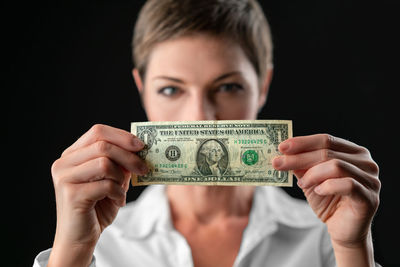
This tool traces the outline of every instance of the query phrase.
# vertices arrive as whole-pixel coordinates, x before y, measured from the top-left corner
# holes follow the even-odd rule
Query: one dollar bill
[[[198,185],[259,185],[292,186],[292,171],[277,171],[272,166],[272,159],[279,154],[278,145],[283,141],[292,137],[292,121],[286,120],[225,120],[223,121],[179,121],[169,122],[137,122],[131,123],[131,133],[135,135],[145,143],[145,148],[137,154],[148,164],[149,172],[144,176],[132,175],[132,185],[167,184]]]

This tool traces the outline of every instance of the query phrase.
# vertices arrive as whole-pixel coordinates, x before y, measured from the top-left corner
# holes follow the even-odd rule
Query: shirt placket
[[[174,239],[175,239],[176,245],[176,251],[173,252],[176,264],[174,267],[176,266],[183,267],[192,267],[194,266],[193,261],[191,250],[189,245],[186,240],[179,232],[175,230],[172,234]]]
[[[250,220],[248,225],[243,233],[242,241],[238,255],[234,263],[233,267],[241,267],[242,262],[251,252],[254,249],[262,242],[266,240],[267,236],[273,234],[278,228],[277,221],[270,209],[266,206],[264,211],[262,205],[265,205],[260,197],[260,192],[256,191],[255,193],[253,205],[252,210],[250,216]],[[269,253],[266,250],[265,253]]]

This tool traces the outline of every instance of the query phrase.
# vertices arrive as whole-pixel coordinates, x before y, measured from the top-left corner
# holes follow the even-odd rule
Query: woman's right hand
[[[146,164],[134,153],[143,149],[144,145],[142,141],[130,133],[123,130],[104,125],[94,125],[93,127],[62,153],[61,157],[52,164],[52,175],[56,196],[57,218],[57,227],[53,246],[48,266],[88,266],[92,258],[94,248],[103,230],[112,223],[120,207],[124,206],[126,202],[126,192],[129,187],[131,173],[143,175],[148,171]]]

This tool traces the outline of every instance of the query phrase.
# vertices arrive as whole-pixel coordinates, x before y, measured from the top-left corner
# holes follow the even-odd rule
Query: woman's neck
[[[167,187],[167,194],[171,210],[172,218],[174,221],[179,220],[189,221],[204,224],[209,223],[215,219],[221,219],[229,217],[239,217],[248,216],[251,208],[254,191],[254,187],[246,186],[188,186],[172,185]]]

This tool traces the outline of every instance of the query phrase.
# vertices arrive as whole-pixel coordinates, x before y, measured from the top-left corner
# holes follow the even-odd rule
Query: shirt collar
[[[146,237],[156,231],[168,231],[173,229],[170,213],[169,205],[166,193],[166,185],[153,185],[147,187],[141,194],[137,200],[128,204],[124,207],[120,209],[118,216],[114,223],[122,236],[140,239]]]
[[[320,223],[320,221],[312,210],[308,203],[302,200],[291,197],[280,188],[271,186],[259,186],[255,191],[254,202],[253,206],[258,218],[264,218],[262,221],[266,218],[270,218],[280,224],[294,228],[307,228],[312,227]]]
[[[308,228],[314,226],[320,222],[308,205],[302,200],[292,198],[281,189],[276,187],[268,186],[258,186],[255,191],[250,216],[249,225],[245,231],[260,234],[261,231],[265,234],[273,232],[277,229],[280,224],[294,228]],[[137,200],[130,203],[119,211],[117,218],[113,223],[123,236],[141,239],[155,232],[167,232],[174,229],[171,218],[169,205],[166,193],[166,185],[152,185],[145,189]]]
[[[269,235],[272,235],[280,231],[280,227],[285,226],[300,229],[308,228],[316,225],[319,221],[306,203],[301,200],[293,199],[280,188],[269,186],[260,186],[256,188],[253,199],[252,207],[248,224],[243,233],[242,242],[237,258],[236,258],[234,266],[238,266],[242,259],[256,246]],[[283,227],[282,230],[285,231]]]

